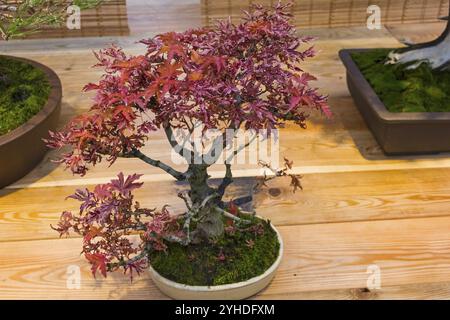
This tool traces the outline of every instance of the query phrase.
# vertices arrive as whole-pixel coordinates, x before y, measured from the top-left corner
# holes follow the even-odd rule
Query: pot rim
[[[62,98],[62,86],[61,81],[55,72],[48,67],[38,62],[26,58],[7,55],[0,54],[0,58],[9,58],[29,64],[45,73],[51,89],[46,103],[39,112],[18,127],[3,135],[0,135],[0,146],[7,144],[12,141],[17,139],[26,134],[31,130],[47,119],[58,106]]]
[[[278,256],[274,263],[262,274],[249,279],[245,281],[227,284],[211,286],[196,286],[188,285],[176,282],[168,279],[159,274],[150,264],[149,267],[150,271],[157,280],[163,283],[168,286],[178,289],[183,290],[187,290],[201,292],[213,292],[241,288],[254,284],[271,275],[277,269],[281,262],[284,250],[284,246],[282,238],[279,232],[271,222],[270,224],[271,228],[275,231],[279,242],[279,251]],[[256,216],[260,218],[262,217]]]

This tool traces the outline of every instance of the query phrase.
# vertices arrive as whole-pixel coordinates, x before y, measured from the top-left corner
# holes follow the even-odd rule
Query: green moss
[[[228,284],[247,280],[264,273],[277,259],[279,251],[279,244],[276,233],[270,226],[269,222],[255,218],[251,218],[253,225],[261,223],[264,230],[263,235],[257,235],[253,232],[237,232],[232,235],[227,233],[215,242],[210,244],[192,245],[185,247],[178,244],[169,243],[166,252],[150,252],[150,260],[153,267],[158,273],[171,280],[183,284],[204,286]],[[222,262],[218,257],[221,253],[225,258]],[[253,247],[247,244],[253,240]]]
[[[15,60],[10,58],[0,57],[0,136],[7,133],[23,124],[40,111],[47,101],[50,91],[50,86],[44,72],[26,63]]]
[[[450,112],[450,72],[432,70],[428,64],[424,63],[414,70],[405,70],[409,64],[401,65],[385,65],[386,57],[390,49],[378,49],[365,52],[353,53],[352,57],[360,69],[364,76],[390,112]]]

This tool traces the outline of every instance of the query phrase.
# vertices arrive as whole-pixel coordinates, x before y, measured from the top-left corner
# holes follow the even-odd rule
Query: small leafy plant
[[[87,9],[97,6],[102,0],[75,0],[71,1],[63,0],[0,0],[0,35],[3,40],[9,40],[15,38],[21,38],[31,33],[35,33],[45,26],[60,25],[67,16],[67,8],[72,5],[76,5],[82,9]]]
[[[98,65],[106,70],[99,83],[86,85],[85,91],[96,91],[94,103],[89,112],[72,120],[63,131],[51,133],[48,145],[54,148],[71,147],[59,161],[76,174],[84,175],[93,166],[104,160],[112,164],[120,157],[137,158],[168,173],[176,180],[188,182],[189,190],[178,195],[186,203],[187,211],[177,216],[171,215],[167,206],[159,210],[142,208],[133,198],[133,191],[142,186],[137,174],[126,177],[121,173],[109,183],[97,186],[93,191],[79,190],[70,197],[81,202],[79,214],[64,212],[56,229],[62,236],[72,230],[83,236],[83,252],[90,263],[94,274],[98,271],[105,276],[107,272],[122,269],[132,275],[141,272],[148,264],[151,253],[164,251],[174,243],[178,246],[207,245],[220,242],[224,235],[250,232],[257,236],[244,238],[246,249],[252,250],[263,227],[262,222],[238,207],[251,199],[251,195],[231,201],[224,201],[225,191],[233,181],[231,167],[232,159],[250,143],[240,144],[225,161],[225,176],[217,187],[209,183],[208,168],[218,161],[222,150],[233,145],[233,139],[227,139],[227,131],[234,130],[252,131],[258,137],[264,128],[267,136],[275,129],[282,127],[288,121],[292,121],[302,128],[306,128],[305,121],[312,110],[318,110],[330,116],[326,98],[308,84],[317,78],[299,68],[302,62],[316,54],[313,48],[299,49],[311,41],[312,37],[299,37],[289,21],[288,5],[278,3],[272,10],[256,5],[251,13],[246,11],[242,23],[236,25],[228,21],[219,22],[216,27],[195,29],[180,33],[171,32],[141,41],[148,48],[144,55],[128,56],[119,47],[112,47],[97,53]],[[187,161],[187,170],[182,172],[145,154],[141,150],[150,135],[160,129],[164,131],[173,150]],[[181,129],[188,132],[188,137],[198,128],[212,147],[199,151],[189,139],[179,140],[173,131]],[[286,159],[283,170],[275,170],[267,163],[260,164],[271,170],[274,176],[289,176],[294,190],[301,187],[298,175],[288,173],[293,164]],[[207,138],[207,131],[213,129],[220,134],[212,139]],[[272,178],[264,176],[255,188],[259,188]],[[225,252],[218,251],[217,261],[227,260]]]

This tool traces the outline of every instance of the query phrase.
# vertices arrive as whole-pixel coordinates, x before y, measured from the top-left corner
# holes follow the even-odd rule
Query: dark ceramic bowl
[[[9,133],[0,136],[0,188],[4,187],[20,179],[34,168],[43,158],[47,150],[45,143],[41,140],[48,137],[48,131],[56,128],[60,113],[62,96],[62,86],[59,77],[49,68],[37,62],[23,58],[7,56],[1,56],[6,57],[27,63],[43,71],[46,75],[51,86],[51,91],[47,102],[40,112],[23,124]]]
[[[351,57],[351,53],[368,51],[374,49],[344,49],[338,53],[347,70],[347,85],[356,105],[374,136],[386,154],[421,154],[445,152],[450,152],[450,112],[426,113],[428,112],[418,113],[411,112],[397,113],[389,112],[363,75]]]

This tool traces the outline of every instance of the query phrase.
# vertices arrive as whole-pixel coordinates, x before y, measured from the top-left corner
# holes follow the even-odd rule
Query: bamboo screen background
[[[163,15],[166,23],[187,18],[176,11],[177,7],[183,8],[183,4],[189,4],[192,10],[187,14],[200,19],[198,23],[205,25],[212,25],[215,20],[231,16],[234,21],[238,20],[244,9],[248,9],[254,3],[259,3],[265,5],[274,5],[278,0],[171,0],[136,0],[127,2],[126,0],[105,0],[98,8],[82,11],[81,30],[70,30],[63,26],[59,28],[46,28],[40,33],[29,36],[28,38],[51,38],[121,36],[129,35],[128,16],[143,23],[139,31],[148,31],[155,27],[154,15]],[[311,28],[359,26],[365,26],[368,15],[366,11],[369,5],[376,4],[381,8],[382,25],[430,22],[436,22],[438,18],[448,15],[449,0],[293,0],[292,12],[296,26],[304,28]],[[165,9],[169,10],[166,14]]]
[[[28,36],[27,38],[55,38],[78,37],[91,37],[114,36],[122,36],[129,35],[126,0],[105,0],[105,2],[96,8],[82,11],[81,20],[81,29],[70,30],[64,26],[55,28],[56,27],[45,28],[42,32]]]
[[[448,13],[448,6],[449,0],[348,0],[294,0],[291,10],[294,15],[294,22],[297,26],[305,28],[328,27],[365,26],[368,15],[366,11],[369,5],[378,5],[381,10],[381,20],[383,25],[390,24],[415,23],[422,22],[436,22],[438,17],[446,16]],[[234,20],[239,17],[242,9],[248,9],[252,3],[259,3],[265,5],[274,5],[278,0],[202,0],[202,13],[205,18],[205,24],[210,25],[217,19],[232,16]]]

